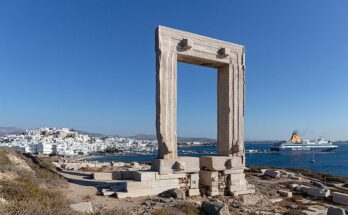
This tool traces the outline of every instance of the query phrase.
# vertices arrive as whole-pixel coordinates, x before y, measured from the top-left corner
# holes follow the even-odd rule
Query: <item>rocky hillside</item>
[[[7,148],[0,148],[0,214],[32,215],[57,214],[57,215],[74,214],[69,207],[69,202],[58,192],[66,186],[66,181],[56,174],[50,164],[40,159],[29,155],[25,156]]]

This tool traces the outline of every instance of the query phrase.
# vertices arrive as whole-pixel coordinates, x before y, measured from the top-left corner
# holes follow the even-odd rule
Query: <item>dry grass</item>
[[[283,214],[286,215],[304,215],[304,213],[299,209],[290,209],[290,210]]]
[[[41,185],[43,185],[49,188],[53,188],[62,187],[66,186],[67,184],[66,180],[64,178],[57,174],[55,168],[51,162],[48,158],[46,159],[38,158],[29,154],[24,154],[24,156],[21,156],[28,164],[34,171],[36,175],[37,176],[31,180],[35,180]]]
[[[173,209],[172,208],[168,210],[168,208],[158,208],[154,210],[153,214],[156,215],[177,215],[177,213],[173,211],[169,211]]]
[[[6,148],[1,148],[0,151],[0,170],[1,172],[10,171],[14,169],[15,167],[11,162],[8,156],[7,156],[10,152],[11,154],[11,150],[10,150]]]
[[[2,148],[0,150],[0,171],[4,174],[17,174],[16,178],[12,180],[5,180],[7,179],[0,180],[0,197],[6,200],[8,204],[3,204],[0,208],[0,214],[17,215],[62,215],[77,214],[69,209],[69,203],[58,191],[59,187],[64,185],[65,181],[57,175],[49,164],[39,159],[36,160],[29,156],[26,157],[10,149]],[[12,163],[8,156],[9,154],[24,162],[29,165],[30,169],[26,171],[25,169],[21,168],[17,165]],[[46,187],[54,188],[56,189],[49,189]]]
[[[57,192],[51,191],[45,188],[41,188],[39,184],[29,178],[25,177],[26,178],[21,177],[13,181],[6,180],[1,180],[0,183],[2,186],[0,193],[1,197],[5,199],[9,202],[3,209],[3,214],[39,214],[71,214],[69,207],[69,203]]]
[[[162,208],[155,209],[153,213],[155,215],[199,215],[200,213],[200,209],[191,203],[189,202],[179,202],[173,206]]]

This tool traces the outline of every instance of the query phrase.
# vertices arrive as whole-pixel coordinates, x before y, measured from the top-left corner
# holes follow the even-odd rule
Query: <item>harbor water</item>
[[[348,144],[335,144],[339,146],[336,152],[324,153],[303,153],[299,152],[293,153],[247,153],[246,158],[247,166],[271,166],[278,167],[301,168],[311,170],[311,171],[325,173],[333,175],[348,177]],[[105,156],[99,156],[86,159],[90,161],[113,161],[132,162],[134,161],[139,162],[150,161],[156,157],[156,155],[107,155]],[[195,146],[191,147],[179,147],[179,156],[197,156],[214,155],[216,150],[216,146]],[[252,143],[252,142],[245,145],[246,150],[257,150],[262,151],[270,149],[272,144],[268,144]],[[315,162],[311,162],[314,158]]]

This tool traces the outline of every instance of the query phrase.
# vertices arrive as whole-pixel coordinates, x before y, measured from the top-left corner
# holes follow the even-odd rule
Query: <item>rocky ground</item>
[[[86,208],[93,214],[153,214],[161,215],[200,214],[204,211],[215,210],[215,214],[328,214],[328,208],[333,206],[344,208],[345,206],[334,203],[331,196],[325,197],[313,197],[312,194],[304,193],[302,186],[306,186],[335,192],[348,193],[347,185],[348,180],[344,178],[314,173],[303,170],[276,170],[277,175],[267,174],[260,168],[254,168],[245,172],[248,182],[255,185],[256,193],[242,196],[220,196],[214,197],[200,196],[180,198],[158,196],[122,199],[100,195],[96,188],[99,183],[91,179],[92,171],[108,171],[116,169],[147,169],[149,165],[136,163],[103,167],[96,166],[70,170],[62,169],[58,171],[50,164],[53,158],[39,158],[28,155],[24,156],[8,149],[0,149],[0,214],[80,214],[75,210],[70,209]],[[286,197],[289,193],[293,196]],[[285,192],[281,196],[280,191]]]
[[[332,206],[338,206],[333,203],[331,198],[320,198],[307,195],[300,190],[291,188],[294,184],[328,189],[339,192],[348,193],[348,189],[344,188],[344,184],[348,182],[348,180],[344,178],[314,173],[303,170],[287,170],[283,169],[279,171],[279,176],[273,177],[264,174],[264,170],[260,168],[254,168],[251,170],[246,171],[247,179],[250,183],[255,185],[256,193],[254,194],[235,197],[229,196],[208,197],[204,196],[188,197],[184,199],[166,198],[156,196],[126,199],[118,199],[111,197],[107,197],[96,195],[95,183],[88,186],[72,183],[69,184],[69,190],[66,194],[68,198],[76,202],[89,200],[96,209],[105,213],[112,211],[117,214],[200,214],[202,202],[207,201],[224,203],[228,208],[231,214],[327,214],[328,208]],[[90,179],[92,173],[83,168],[84,171],[79,174],[72,174],[80,171],[63,171],[61,174],[70,181],[81,180],[88,184],[94,182]],[[147,169],[149,165],[133,163],[124,165],[123,169]],[[288,198],[283,196],[279,193],[280,190],[291,193],[292,197]],[[99,168],[98,171],[109,171],[110,167],[105,168]],[[118,164],[117,170],[122,169]]]

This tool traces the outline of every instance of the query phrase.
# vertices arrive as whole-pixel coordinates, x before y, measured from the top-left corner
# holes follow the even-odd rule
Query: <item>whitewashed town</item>
[[[0,147],[10,147],[16,150],[24,153],[28,153],[44,155],[53,155],[65,157],[89,155],[91,154],[104,152],[108,153],[129,154],[154,154],[158,151],[157,140],[151,138],[133,137],[123,137],[102,135],[94,136],[82,133],[73,129],[67,128],[55,128],[41,127],[43,128],[29,129],[20,134],[16,134],[0,136]],[[180,145],[199,145],[204,144],[203,142],[193,141],[182,141]]]
[[[42,128],[26,130],[23,134],[15,135],[9,135],[0,137],[0,146],[10,147],[23,152],[28,153],[48,155],[68,156],[81,155],[86,155],[97,152],[102,152],[109,148],[110,149],[115,149],[119,152],[126,153],[151,153],[157,150],[157,141],[153,140],[140,140],[124,137],[114,137],[110,136],[100,137],[93,137],[68,128],[50,128],[44,127]]]

